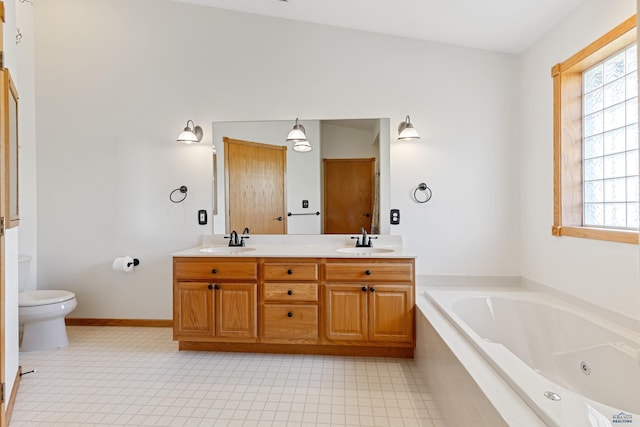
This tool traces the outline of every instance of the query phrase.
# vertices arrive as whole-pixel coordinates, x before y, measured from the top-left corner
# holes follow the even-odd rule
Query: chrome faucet
[[[370,240],[375,239],[377,239],[377,237],[368,236],[366,231],[364,227],[362,227],[360,231],[362,235],[357,237],[352,236],[351,239],[356,239],[356,247],[373,247],[372,241]],[[360,236],[363,239],[361,240],[360,241]]]
[[[246,236],[243,236],[239,238],[238,234],[234,229],[230,234],[229,236],[224,237],[230,239],[228,247],[244,247],[245,245],[244,239],[250,237]]]

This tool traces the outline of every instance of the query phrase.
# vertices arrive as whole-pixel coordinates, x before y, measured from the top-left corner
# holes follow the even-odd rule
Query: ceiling
[[[521,53],[584,0],[287,0],[176,0],[183,2],[288,19],[431,41],[508,53]]]

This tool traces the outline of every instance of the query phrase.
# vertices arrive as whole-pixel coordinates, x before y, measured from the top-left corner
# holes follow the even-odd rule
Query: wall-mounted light
[[[306,133],[305,129],[303,125],[299,123],[299,119],[297,117],[295,123],[292,130],[289,133],[286,139],[286,142],[294,142],[293,150],[299,152],[308,152],[312,150],[312,148],[307,139]]]
[[[398,127],[398,140],[407,141],[413,141],[421,139],[419,135],[410,121],[410,118],[407,114],[405,121],[401,122]]]
[[[178,142],[183,143],[189,144],[194,143],[198,143],[202,140],[203,136],[203,129],[199,126],[195,126],[193,120],[188,120],[187,125],[184,129],[179,135],[177,139]]]

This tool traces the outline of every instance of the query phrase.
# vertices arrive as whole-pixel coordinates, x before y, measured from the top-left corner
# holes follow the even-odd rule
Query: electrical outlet
[[[400,223],[400,210],[398,209],[391,209],[390,214],[390,224],[395,225],[401,224]]]
[[[309,206],[309,201],[307,200],[303,200],[302,203],[302,208],[308,208]]]

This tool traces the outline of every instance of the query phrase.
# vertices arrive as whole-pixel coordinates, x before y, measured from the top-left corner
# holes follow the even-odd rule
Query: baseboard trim
[[[118,319],[96,318],[66,318],[65,321],[66,325],[71,326],[111,326],[134,327],[173,327],[173,320],[157,319]]]
[[[13,409],[17,396],[17,394],[21,378],[22,370],[22,366],[18,366],[17,372],[9,399],[7,403],[5,414],[6,414],[6,425],[10,424],[11,417]]]
[[[339,356],[382,357],[414,358],[414,348],[409,344],[405,347],[365,346],[349,346],[343,345],[279,344],[257,343],[219,342],[207,342],[179,341],[179,350],[194,351],[244,352],[259,353],[296,354],[326,355]]]

